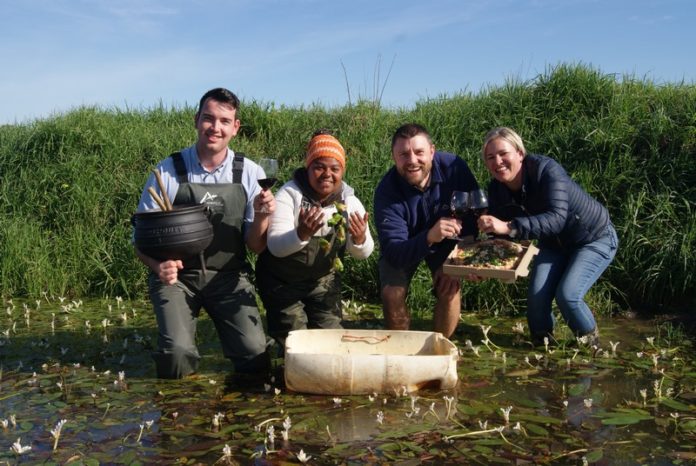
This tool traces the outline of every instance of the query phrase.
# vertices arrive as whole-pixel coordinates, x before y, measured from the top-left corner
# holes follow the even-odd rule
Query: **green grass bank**
[[[696,84],[657,84],[633,77],[609,75],[589,66],[561,64],[528,82],[513,81],[480,92],[422,100],[409,109],[385,109],[369,100],[338,108],[314,106],[296,108],[245,100],[239,114],[243,126],[232,146],[255,159],[272,155],[280,159],[282,180],[301,162],[305,143],[316,128],[333,128],[348,151],[347,179],[371,212],[373,188],[391,164],[389,145],[392,131],[403,122],[417,121],[430,129],[438,149],[457,153],[469,163],[482,186],[489,180],[478,154],[483,136],[492,126],[513,126],[524,138],[529,151],[554,156],[588,192],[607,205],[621,241],[618,257],[589,295],[594,308],[606,312],[635,307],[653,311],[694,308],[696,283],[696,214]],[[130,219],[149,171],[161,158],[195,141],[194,108],[166,108],[162,106],[142,111],[83,107],[62,115],[29,123],[0,126],[0,292],[5,296],[38,296],[43,292],[65,296],[143,296],[146,292],[146,271],[134,256],[130,242]],[[526,284],[506,285],[492,282],[464,287],[465,308],[506,311],[523,307]],[[366,301],[377,302],[376,252],[367,262],[347,261],[345,296]],[[412,307],[429,309],[432,305],[427,274],[422,271],[410,297]]]

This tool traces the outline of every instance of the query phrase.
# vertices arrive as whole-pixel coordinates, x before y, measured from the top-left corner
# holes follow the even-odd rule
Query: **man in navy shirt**
[[[448,338],[455,331],[460,315],[460,279],[442,273],[442,264],[457,242],[451,238],[461,234],[475,234],[474,220],[462,222],[452,217],[450,211],[450,201],[453,191],[469,191],[478,189],[478,184],[464,160],[453,154],[437,152],[428,132],[423,126],[416,124],[406,124],[397,129],[393,136],[391,149],[394,165],[381,180],[375,192],[374,203],[376,227],[378,232],[381,253],[379,267],[383,307],[387,329],[406,330],[410,327],[410,313],[406,306],[406,298],[410,282],[420,262],[424,259],[432,274],[434,293],[437,299],[434,314],[434,329]]]

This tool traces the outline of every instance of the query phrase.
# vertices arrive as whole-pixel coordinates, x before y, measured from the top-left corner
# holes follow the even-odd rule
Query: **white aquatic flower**
[[[368,399],[370,402],[374,402],[375,398],[376,397],[372,395],[368,395]]]
[[[588,336],[586,335],[584,335],[580,337],[576,337],[576,338],[578,342],[579,343],[584,345],[588,343]]]
[[[118,374],[118,380],[121,382],[125,381],[125,371],[119,371]]]
[[[11,451],[17,455],[21,455],[31,450],[33,448],[30,446],[22,446],[21,444],[21,440],[19,437],[16,442],[11,445],[10,451]]]
[[[521,431],[522,429],[520,422],[519,421],[513,426],[513,430],[516,431]]]
[[[225,446],[223,448],[223,455],[222,459],[231,459],[232,453],[231,447],[227,444],[225,444]]]
[[[289,431],[292,425],[291,420],[292,419],[288,416],[284,419],[283,426],[284,429]]]
[[[478,420],[479,428],[480,426],[481,430],[487,430],[487,420],[484,421]]]
[[[304,464],[312,458],[312,456],[310,455],[305,454],[305,453],[302,448],[297,455],[298,462],[299,461]]]
[[[656,337],[646,337],[646,341],[652,346],[654,346],[654,338]]]
[[[67,422],[66,419],[61,419],[52,430],[50,430],[51,435],[54,439],[53,450],[55,451],[57,448],[58,444],[64,424]]]
[[[616,341],[618,342],[609,341],[611,348],[613,354],[616,354],[616,350],[620,342]]]
[[[274,444],[275,436],[275,427],[271,424],[270,423],[267,427],[266,432],[268,440],[269,443]]]
[[[592,398],[588,398],[583,400],[584,406],[587,408],[591,408],[593,403],[593,399]]]
[[[216,385],[217,383],[217,381],[213,379],[209,379],[209,384],[212,385]]]
[[[480,347],[476,346],[472,346],[472,348],[471,349],[476,356],[479,357],[480,355],[479,350],[480,352]]]
[[[0,425],[1,425],[3,429],[7,429],[9,426],[9,420],[7,419],[3,419],[1,420],[0,421]]]
[[[445,406],[447,407],[447,419],[451,418],[453,413],[452,412],[454,407],[454,397],[452,396],[446,396],[446,395],[441,398],[446,401],[445,402]]]
[[[338,397],[335,397],[333,398],[334,406],[341,406],[343,400],[342,399]]]
[[[562,402],[564,406],[565,407],[567,408],[569,403],[568,400],[563,400],[563,402]]]
[[[521,322],[517,322],[512,328],[513,333],[522,334],[524,334],[525,330],[524,331],[524,326]]]
[[[384,413],[382,411],[378,411],[377,416],[376,414],[376,419],[377,423],[382,424],[383,424],[384,417]]]
[[[282,389],[276,388],[274,389],[274,393],[276,396],[281,394],[281,390]]]
[[[149,421],[145,421],[145,425],[148,430],[150,430],[154,422],[154,420],[147,420]]]
[[[10,424],[14,427],[12,428],[16,428],[17,424],[16,420],[16,416],[15,414],[11,414],[9,417]]]
[[[508,423],[509,423],[509,419],[510,413],[513,408],[513,406],[509,406],[506,408],[499,408],[503,416],[505,422]]]
[[[658,354],[653,354],[651,355],[653,364],[655,368],[657,368],[658,362],[659,357]]]
[[[488,339],[488,334],[492,326],[485,326],[481,324],[480,327],[486,340]]]
[[[220,412],[219,412],[215,414],[214,413],[212,420],[212,425],[215,427],[219,427],[220,425],[220,421],[224,418],[224,414]]]
[[[644,354],[643,352],[637,352],[636,355],[638,358],[642,358]]]

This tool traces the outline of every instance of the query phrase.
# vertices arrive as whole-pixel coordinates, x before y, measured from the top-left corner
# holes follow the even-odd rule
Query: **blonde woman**
[[[489,215],[482,215],[478,221],[478,228],[483,232],[509,236],[516,239],[537,239],[540,251],[534,261],[529,283],[527,317],[533,342],[540,345],[544,337],[552,336],[554,324],[552,305],[554,299],[564,319],[577,337],[587,336],[590,343],[597,343],[599,334],[594,316],[584,299],[585,295],[613,260],[618,246],[618,239],[606,208],[582,189],[557,162],[547,156],[527,154],[521,137],[511,128],[502,127],[491,130],[486,136],[482,148],[483,161],[493,178],[489,185]]]

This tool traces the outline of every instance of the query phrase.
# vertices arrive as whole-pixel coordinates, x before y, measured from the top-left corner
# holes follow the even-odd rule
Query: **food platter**
[[[539,251],[530,241],[515,242],[497,238],[481,241],[468,242],[463,241],[458,244],[448,257],[443,266],[444,273],[455,276],[475,275],[481,277],[498,279],[507,283],[512,283],[519,277],[526,277],[529,273],[529,266],[532,259]]]

